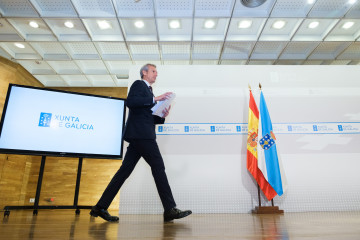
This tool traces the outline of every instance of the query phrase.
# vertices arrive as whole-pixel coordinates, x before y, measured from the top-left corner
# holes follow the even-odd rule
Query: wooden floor
[[[286,213],[282,215],[223,214],[194,214],[186,218],[170,223],[163,223],[161,215],[121,215],[119,223],[108,223],[99,218],[90,218],[88,210],[81,210],[81,214],[76,216],[73,210],[39,210],[38,216],[33,216],[32,211],[11,211],[10,216],[3,218],[0,227],[0,239],[121,239],[201,239],[205,240],[212,239],[222,240],[227,239],[264,239],[269,240],[282,239],[332,239],[336,240],[353,239],[360,239],[360,212],[323,212],[301,213]]]

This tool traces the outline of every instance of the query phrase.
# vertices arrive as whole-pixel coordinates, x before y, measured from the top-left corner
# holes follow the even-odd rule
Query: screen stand
[[[39,174],[34,205],[32,206],[5,206],[4,209],[4,216],[9,216],[10,214],[10,210],[27,209],[33,209],[33,215],[37,215],[38,213],[38,209],[76,209],[75,213],[78,215],[80,214],[80,209],[90,209],[93,207],[91,206],[80,206],[78,205],[78,201],[80,185],[82,166],[83,158],[81,157],[79,158],[76,183],[74,198],[74,204],[69,206],[39,206],[39,202],[42,183],[43,176],[44,172],[46,156],[42,156]]]

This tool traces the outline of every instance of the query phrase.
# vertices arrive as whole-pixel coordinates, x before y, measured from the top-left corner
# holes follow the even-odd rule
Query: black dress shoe
[[[171,209],[164,212],[164,221],[167,222],[171,221],[175,219],[178,219],[183,218],[193,213],[191,212],[193,211],[187,210],[183,211],[178,209],[174,207],[175,208],[171,208]]]
[[[94,217],[98,217],[99,216],[105,220],[111,222],[115,222],[119,220],[119,217],[115,216],[111,216],[107,210],[98,208],[97,206],[93,206],[91,212],[90,210],[90,215]]]

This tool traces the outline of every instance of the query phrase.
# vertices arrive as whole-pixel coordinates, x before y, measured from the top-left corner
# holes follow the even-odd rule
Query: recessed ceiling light
[[[342,27],[343,29],[347,29],[351,28],[354,24],[354,22],[348,22],[344,23]]]
[[[308,25],[308,29],[309,28],[313,29],[319,26],[319,22],[318,21],[314,21],[312,22]]]
[[[25,48],[25,45],[20,43],[14,43],[15,46],[19,48],[23,48],[21,49]]]
[[[353,4],[357,2],[357,0],[349,0],[348,2],[349,4]]]
[[[70,21],[66,21],[64,24],[65,26],[69,28],[73,28],[74,26],[74,24]]]
[[[215,27],[215,25],[216,25],[214,20],[206,20],[204,23],[204,27],[208,29],[211,29]]]
[[[145,24],[144,23],[144,22],[140,20],[138,21],[137,21],[134,23],[135,27],[139,28],[143,28]]]
[[[39,28],[39,27],[38,23],[34,21],[30,21],[29,24],[31,27],[35,28]]]
[[[315,0],[308,0],[307,2],[309,3],[307,4],[311,4],[315,3]]]
[[[104,20],[98,20],[97,23],[100,29],[104,30],[107,29],[111,29],[112,27],[110,23],[108,21]]]
[[[250,20],[243,20],[238,23],[238,28],[243,29],[250,28],[252,24],[252,21]]]
[[[169,28],[174,29],[179,29],[181,26],[180,20],[171,20],[169,23]]]
[[[282,29],[286,24],[286,22],[282,20],[277,20],[279,21],[275,21],[272,26],[273,28],[278,29]]]

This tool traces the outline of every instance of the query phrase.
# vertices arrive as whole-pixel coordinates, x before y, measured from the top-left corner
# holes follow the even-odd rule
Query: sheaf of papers
[[[174,93],[172,93],[168,99],[162,101],[158,101],[156,105],[151,109],[153,113],[151,114],[156,115],[160,117],[163,117],[164,115],[163,111],[169,107],[171,103],[175,98],[176,94]]]

